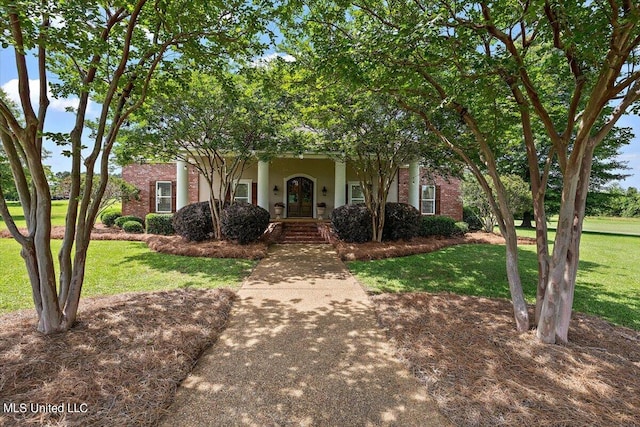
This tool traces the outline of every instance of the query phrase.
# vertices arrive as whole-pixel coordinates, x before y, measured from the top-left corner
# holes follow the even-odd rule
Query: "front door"
[[[302,177],[296,177],[287,181],[287,217],[313,217],[313,202],[314,184],[312,180]]]

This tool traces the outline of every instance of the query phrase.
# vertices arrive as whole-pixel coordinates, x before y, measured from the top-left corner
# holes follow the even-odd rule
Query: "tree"
[[[278,93],[268,89],[265,79],[276,77],[276,71],[269,65],[256,68],[248,68],[241,72],[226,73],[218,77],[195,72],[187,85],[183,86],[165,80],[146,106],[132,117],[132,127],[125,132],[124,144],[118,147],[118,160],[122,164],[141,159],[152,159],[168,161],[178,159],[193,165],[205,179],[210,189],[210,204],[215,239],[222,239],[221,214],[225,200],[233,200],[237,184],[246,166],[257,160],[259,155],[265,158],[286,144],[282,134],[289,116],[282,111],[288,111],[287,105],[279,104],[273,95]]]
[[[433,172],[436,172],[436,151],[432,151],[429,156],[425,158],[428,136],[420,122],[411,114],[403,110],[394,100],[383,94],[364,91],[355,88],[349,89],[348,82],[334,82],[331,87],[325,86],[323,90],[310,90],[318,96],[310,96],[311,104],[306,109],[306,123],[316,130],[324,139],[326,151],[353,165],[362,189],[365,203],[372,216],[372,241],[381,241],[384,227],[386,203],[391,186],[401,166],[421,159],[425,165],[431,165]],[[453,170],[452,166],[446,172]]]
[[[496,222],[495,214],[491,206],[485,193],[475,178],[467,175],[464,180],[462,186],[463,200],[464,205],[473,208],[482,221],[485,232],[493,232]],[[529,186],[522,178],[517,175],[501,175],[501,180],[504,184],[509,207],[514,216],[521,215],[523,211],[531,206],[531,195]],[[490,177],[486,177],[487,182],[491,181]]]
[[[431,135],[462,160],[481,185],[496,215],[496,221],[506,241],[506,259],[507,275],[514,308],[514,315],[518,331],[529,330],[528,314],[518,268],[517,239],[513,217],[508,205],[506,194],[496,167],[497,154],[493,149],[500,146],[513,128],[514,115],[508,109],[514,105],[504,96],[505,92],[491,76],[475,77],[462,68],[460,62],[451,60],[459,54],[457,42],[448,35],[438,10],[425,3],[396,4],[374,1],[359,2],[345,6],[319,0],[297,20],[285,23],[296,42],[291,51],[311,50],[322,59],[320,63],[326,73],[332,73],[370,90],[393,96],[402,107],[418,115]]]
[[[0,212],[14,239],[19,242],[28,273],[38,319],[37,329],[47,334],[68,330],[75,322],[83,281],[90,236],[108,181],[108,165],[110,153],[122,125],[144,101],[150,80],[159,71],[171,76],[181,71],[172,58],[196,58],[198,64],[215,62],[246,51],[255,46],[254,35],[263,28],[265,11],[250,2],[232,1],[221,3],[181,1],[167,2],[149,2],[145,0],[127,0],[119,2],[76,0],[62,2],[4,1],[0,2],[0,44],[13,48],[20,95],[20,115],[15,114],[4,100],[0,100],[0,137],[10,165],[27,224],[26,233],[18,230],[7,208],[4,195],[0,192]],[[46,137],[64,146],[71,160],[71,187],[62,246],[59,253],[60,275],[56,278],[50,241],[51,229],[51,193],[46,171],[42,164],[43,146]],[[52,92],[56,97],[77,97],[74,126],[68,133],[54,134],[46,132],[45,122]],[[99,109],[88,148],[83,153],[84,137],[90,100],[96,103]],[[37,94],[33,93],[29,83],[34,73],[38,83]],[[37,67],[29,67],[30,56],[36,57]],[[83,171],[86,175],[83,189],[81,177]]]
[[[527,154],[536,226],[539,277],[536,308],[537,335],[544,342],[567,341],[579,256],[579,243],[595,149],[612,130],[621,116],[637,108],[640,95],[640,72],[636,70],[640,37],[638,6],[632,2],[561,4],[554,1],[516,3],[505,1],[492,3],[463,1],[390,3],[371,0],[355,1],[352,7],[319,0],[301,16],[313,48],[338,57],[327,65],[371,87],[394,94],[411,110],[422,117],[427,127],[464,160],[487,194],[507,243],[507,270],[518,330],[528,329],[528,320],[517,267],[517,244],[513,220],[497,167],[497,159],[510,150],[508,144],[523,143]],[[560,218],[552,253],[549,249],[544,201],[554,159],[562,179]],[[548,145],[537,137],[536,127],[539,123]],[[483,176],[485,172],[490,176],[495,192]]]

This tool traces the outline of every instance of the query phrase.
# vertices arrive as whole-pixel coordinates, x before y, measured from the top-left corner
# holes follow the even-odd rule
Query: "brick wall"
[[[462,209],[461,184],[459,179],[453,178],[446,179],[439,176],[429,177],[421,168],[421,181],[420,185],[436,185],[436,214],[448,216],[458,221],[462,221],[463,215]],[[409,199],[409,169],[405,168],[401,168],[399,172],[398,187],[398,201],[402,203],[408,203]]]
[[[156,181],[169,181],[173,183],[172,188],[172,210],[175,211],[176,184],[176,163],[150,163],[148,164],[132,164],[123,167],[122,176],[124,180],[133,185],[140,191],[139,196],[139,200],[134,200],[123,203],[123,207],[122,211],[123,215],[134,215],[143,218],[149,213],[155,211],[155,185]],[[189,203],[193,203],[198,201],[198,174],[194,167],[189,166]]]

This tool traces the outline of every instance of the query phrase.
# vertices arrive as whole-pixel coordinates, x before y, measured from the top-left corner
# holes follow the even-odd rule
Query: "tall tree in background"
[[[74,324],[79,303],[91,233],[108,180],[109,156],[121,126],[144,101],[149,82],[159,69],[168,74],[180,73],[171,57],[198,57],[197,63],[214,63],[255,46],[254,35],[265,28],[262,16],[267,5],[258,6],[246,1],[213,2],[124,0],[119,2],[76,0],[56,2],[1,0],[0,5],[0,44],[13,50],[20,94],[19,114],[15,114],[4,100],[0,100],[0,132],[5,153],[10,165],[27,224],[27,232],[18,230],[7,208],[4,197],[0,193],[0,211],[11,234],[20,245],[27,269],[38,319],[37,329],[47,334],[67,330]],[[66,218],[64,239],[59,253],[60,275],[56,278],[50,241],[51,229],[51,194],[46,172],[42,162],[45,135],[66,147],[72,163],[70,199]],[[45,126],[51,90],[59,97],[78,97],[74,126],[67,134],[47,135]],[[83,154],[84,135],[90,100],[99,104],[88,149]],[[34,78],[38,81],[37,95],[32,93],[29,81]],[[34,56],[38,66],[29,67],[29,56]],[[83,168],[86,188],[81,189]]]

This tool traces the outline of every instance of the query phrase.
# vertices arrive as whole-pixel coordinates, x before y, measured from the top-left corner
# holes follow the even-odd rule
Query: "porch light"
[[[322,190],[320,191],[322,191],[322,195],[325,196],[326,196],[328,191],[326,187],[327,186],[323,186]]]
[[[278,186],[276,184],[273,189],[273,194],[276,195],[278,194],[279,190]]]

